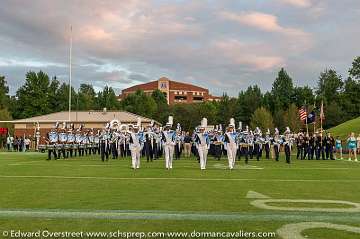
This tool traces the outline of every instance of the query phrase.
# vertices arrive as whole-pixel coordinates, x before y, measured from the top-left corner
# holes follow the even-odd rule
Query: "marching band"
[[[131,156],[131,167],[134,169],[140,169],[140,156],[146,156],[147,162],[151,162],[157,159],[163,154],[165,159],[165,168],[170,171],[173,167],[173,160],[179,160],[182,152],[182,149],[186,147],[186,155],[189,155],[191,148],[193,153],[198,159],[201,171],[206,169],[208,154],[212,155],[215,159],[220,160],[222,155],[226,155],[229,169],[234,169],[237,160],[241,160],[241,157],[245,157],[245,164],[249,164],[249,159],[255,157],[258,162],[262,158],[264,150],[266,159],[270,159],[270,155],[277,161],[279,161],[280,148],[284,148],[286,163],[290,163],[290,156],[292,145],[296,142],[299,149],[300,140],[302,143],[307,138],[302,135],[293,134],[288,126],[282,136],[276,127],[272,136],[269,128],[264,135],[260,128],[256,127],[253,131],[247,126],[243,129],[241,121],[237,129],[235,121],[232,117],[224,132],[221,124],[214,127],[209,127],[206,118],[202,119],[199,126],[195,128],[194,132],[191,137],[188,132],[182,131],[179,123],[174,131],[173,127],[173,117],[169,116],[168,121],[164,127],[159,127],[155,125],[153,121],[148,125],[144,129],[140,117],[135,125],[131,124],[122,124],[115,119],[105,125],[102,130],[86,129],[81,125],[75,131],[74,124],[69,124],[63,123],[61,129],[59,123],[56,123],[46,137],[46,145],[39,145],[39,150],[48,150],[48,160],[64,158],[81,157],[88,155],[99,155],[102,161],[108,161],[110,157],[117,159],[121,157]],[[297,155],[303,157],[304,153],[300,150]],[[316,150],[316,154],[321,153]]]

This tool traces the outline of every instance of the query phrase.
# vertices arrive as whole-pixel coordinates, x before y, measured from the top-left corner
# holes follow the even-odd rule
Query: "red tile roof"
[[[148,90],[153,90],[158,89],[158,82],[162,80],[166,80],[169,81],[169,89],[172,90],[177,90],[196,91],[204,91],[208,92],[208,89],[190,84],[186,83],[169,80],[168,78],[164,77],[163,77],[158,80],[142,84],[137,85],[127,88],[122,91],[123,93],[136,91],[139,90],[147,91]]]

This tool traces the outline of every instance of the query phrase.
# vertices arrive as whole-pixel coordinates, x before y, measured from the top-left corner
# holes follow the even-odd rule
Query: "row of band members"
[[[108,159],[110,154],[114,158],[132,156],[133,168],[139,167],[140,156],[146,156],[148,162],[160,157],[164,154],[166,161],[166,168],[171,169],[173,157],[179,160],[182,153],[187,157],[192,153],[199,159],[201,169],[206,169],[207,154],[213,155],[218,161],[224,153],[228,158],[229,168],[233,168],[236,159],[245,158],[245,164],[250,159],[255,158],[259,160],[264,154],[266,159],[273,157],[278,161],[281,146],[285,149],[286,163],[290,163],[290,153],[294,142],[297,147],[297,159],[334,159],[334,150],[339,151],[342,159],[342,145],[339,139],[334,139],[329,133],[323,137],[320,133],[310,137],[304,133],[292,134],[288,127],[282,136],[276,128],[272,136],[269,129],[264,135],[258,127],[252,132],[248,127],[235,129],[235,124],[233,118],[223,134],[221,126],[207,132],[207,121],[205,117],[191,136],[188,132],[182,132],[179,123],[176,130],[172,130],[172,118],[169,117],[169,121],[162,130],[152,124],[141,130],[141,122],[134,125],[120,125],[117,120],[113,120],[102,130],[94,134],[93,130],[82,131],[81,127],[74,132],[72,127],[66,133],[66,126],[59,130],[55,129],[48,133],[48,145],[51,145],[47,159],[51,159],[52,153],[56,159],[61,156],[65,158],[85,154],[100,154],[103,161]],[[353,134],[348,141],[349,146],[353,140]],[[356,149],[353,156],[356,161]]]

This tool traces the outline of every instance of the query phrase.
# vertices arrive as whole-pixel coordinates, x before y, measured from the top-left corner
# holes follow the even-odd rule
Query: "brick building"
[[[142,90],[146,94],[150,94],[157,89],[164,93],[167,99],[168,104],[181,103],[193,103],[209,101],[217,101],[221,99],[221,97],[217,97],[210,94],[208,89],[190,84],[181,82],[173,81],[165,77],[158,79],[158,80],[146,83],[133,86],[123,90],[119,98],[120,101],[129,95],[134,93],[138,90]]]

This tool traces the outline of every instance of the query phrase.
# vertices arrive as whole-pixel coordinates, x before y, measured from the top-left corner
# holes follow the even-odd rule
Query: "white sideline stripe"
[[[235,170],[360,170],[360,168],[267,168],[253,167],[239,166],[235,166]],[[75,166],[86,167],[122,167],[126,168],[127,167],[123,165],[105,164],[92,164],[94,165],[88,164],[90,165],[84,164],[80,165],[66,164],[58,164],[56,165],[51,165],[52,167],[54,166],[71,167]],[[32,161],[34,162],[26,162],[12,163],[6,165],[9,166],[48,166],[50,165],[42,164],[38,164],[42,162],[36,161]],[[182,168],[192,168],[196,169],[198,167],[196,166],[183,166],[181,165],[177,168],[181,169]],[[218,169],[228,169],[228,166],[213,166],[213,168]]]
[[[144,178],[138,177],[106,177],[84,176],[62,176],[40,175],[0,175],[0,178],[40,178],[63,179],[89,179],[112,180],[172,180],[195,181],[261,181],[270,182],[268,181],[277,182],[360,182],[360,180],[324,180],[308,179],[310,180],[302,179],[270,179],[236,178],[182,178],[176,177],[172,178],[166,177],[156,178],[142,177]]]
[[[34,161],[22,162],[24,161],[18,162],[14,162],[6,165],[11,166],[20,166],[24,165],[25,166],[27,165],[34,166],[34,164],[41,163],[41,161],[40,161],[36,160],[38,161]],[[43,166],[41,165],[36,165],[39,166]]]
[[[56,165],[52,165],[50,166],[70,167],[68,166],[74,167],[72,166],[89,167],[119,167],[126,168],[126,166],[122,165],[102,164],[85,164],[77,165],[63,164],[60,164]],[[18,163],[6,164],[9,166],[47,166],[49,165],[41,164],[34,164],[35,162],[31,163]],[[253,167],[237,166],[236,165],[235,170],[261,170],[265,168]],[[178,167],[179,169],[184,168],[191,168],[196,169],[199,167],[195,166],[184,166],[182,165]],[[222,167],[215,167],[213,168],[220,169],[228,169],[228,167],[224,167],[226,166]]]
[[[307,221],[310,219],[318,221],[323,221],[360,222],[360,218],[358,215],[319,213],[298,213],[294,214],[284,213],[258,213],[254,212],[244,213],[231,213],[195,212],[148,211],[138,211],[116,210],[92,211],[63,210],[39,209],[0,209],[0,218],[16,218],[20,217],[33,218],[70,218],[103,219],[124,219],[137,220],[141,219],[160,220],[220,220],[225,221],[229,220],[231,221],[235,220],[254,221],[268,221],[272,220],[281,221]]]

